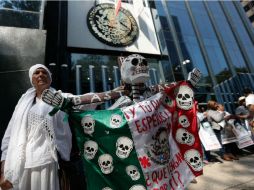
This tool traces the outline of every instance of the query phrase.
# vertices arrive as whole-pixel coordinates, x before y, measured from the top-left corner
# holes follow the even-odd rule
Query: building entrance
[[[85,54],[81,54],[71,53],[71,78],[73,81],[75,88],[75,94],[82,94],[90,92],[98,92],[111,90],[121,85],[121,81],[120,68],[118,62],[118,57],[116,56],[103,55]],[[150,79],[147,83],[148,86],[153,85],[165,82],[165,78],[160,60],[146,58],[149,64],[149,69]]]

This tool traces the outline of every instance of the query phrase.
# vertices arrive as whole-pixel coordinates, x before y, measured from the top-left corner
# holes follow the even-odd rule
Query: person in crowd
[[[254,130],[253,131],[254,127],[254,94],[249,94],[246,98],[246,106],[248,109],[250,113],[249,124],[249,125],[252,129],[252,133]]]
[[[70,155],[72,144],[72,136],[68,122],[64,121],[65,113],[60,111],[52,117],[47,114],[53,109],[41,100],[41,95],[44,90],[50,88],[51,83],[52,81],[50,72],[46,66],[40,64],[36,64],[29,69],[29,76],[32,87],[27,90],[18,101],[2,141],[1,173],[0,186],[2,190],[12,189],[17,190],[60,190],[58,174],[58,153],[62,159],[67,161],[70,159]]]
[[[218,107],[219,105],[216,101],[210,100],[209,100],[207,104],[207,118],[211,125],[214,131],[216,136],[221,144],[222,148],[220,149],[219,154],[221,157],[223,159],[227,161],[232,161],[233,159],[227,154],[226,153],[225,146],[222,144],[221,131],[225,125],[225,119],[229,119],[231,117],[229,116],[225,116],[225,112],[222,112],[218,111]]]
[[[235,113],[241,121],[242,124],[244,124],[244,120],[249,118],[250,116],[249,112],[245,104],[245,96],[242,96],[238,98],[238,106],[235,110]]]
[[[233,132],[233,126],[235,121],[238,117],[226,111],[225,112],[225,108],[222,104],[218,104],[218,106],[217,110],[222,113],[224,112],[225,113],[224,120],[225,118],[224,129],[226,137],[227,138],[230,140],[231,139],[235,139],[236,141],[236,137],[234,133]],[[225,150],[227,154],[231,159],[235,160],[239,160],[240,159],[236,156],[239,151],[239,150],[235,142],[231,142],[233,143],[229,143],[225,144]]]
[[[204,108],[205,107],[202,107],[198,105],[197,114],[199,128],[201,127],[202,123],[206,122],[207,120],[208,122],[207,118],[207,114]],[[205,146],[202,146],[203,150],[204,156],[203,160],[204,164],[208,164],[211,160],[211,158],[210,151],[206,151],[204,147]]]
[[[246,105],[245,99],[247,98],[245,96],[241,96],[240,98],[239,96],[238,102],[238,106],[235,110],[235,114],[238,118],[237,123],[238,121],[240,125],[246,127],[247,131],[249,128],[249,124],[250,120],[252,117],[252,116],[249,111]]]

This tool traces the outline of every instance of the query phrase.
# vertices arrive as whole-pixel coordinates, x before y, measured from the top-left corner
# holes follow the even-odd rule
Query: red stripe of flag
[[[115,0],[115,16],[117,16],[121,7],[121,0]]]

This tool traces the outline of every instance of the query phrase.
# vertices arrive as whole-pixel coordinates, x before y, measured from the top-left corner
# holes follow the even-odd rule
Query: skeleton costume
[[[59,112],[52,117],[47,114],[52,110],[51,106],[46,104],[40,99],[36,97],[36,92],[35,88],[30,88],[22,96],[17,104],[2,141],[2,147],[1,145],[2,154],[1,161],[5,160],[4,173],[5,179],[9,180],[13,185],[13,190],[59,190],[58,169],[56,150],[58,151],[62,159],[66,161],[70,159],[71,143],[71,133],[68,122],[63,121],[65,115],[63,112]],[[29,73],[30,81],[32,81],[32,76],[36,69],[41,68],[45,69],[50,74],[49,70],[43,65],[37,64],[30,68]]]

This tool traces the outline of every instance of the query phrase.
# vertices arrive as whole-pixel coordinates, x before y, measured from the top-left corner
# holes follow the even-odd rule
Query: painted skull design
[[[84,157],[89,160],[93,159],[95,156],[98,150],[98,145],[95,141],[89,140],[90,141],[86,141],[84,145]]]
[[[179,118],[179,123],[182,127],[186,128],[190,126],[189,120],[188,119],[186,115],[181,115]]]
[[[105,187],[101,190],[113,190],[109,187]]]
[[[189,86],[185,85],[181,85],[180,87],[176,89],[176,98],[177,106],[182,109],[185,110],[189,110],[193,107],[193,103],[194,95],[193,91]]]
[[[103,154],[99,157],[98,161],[100,168],[102,172],[102,173],[106,174],[110,174],[112,172],[114,168],[113,163],[113,159],[111,155],[109,154]]]
[[[118,114],[113,114],[110,119],[110,126],[113,128],[119,128],[122,123],[122,116]]]
[[[146,190],[146,188],[142,185],[134,185],[128,190]]]
[[[136,54],[132,54],[124,59],[124,60],[121,67],[121,76],[123,81],[128,84],[132,84],[145,83],[149,78],[149,69],[148,64],[146,60],[143,56]]]
[[[81,100],[80,96],[74,96],[72,99],[72,100],[74,104],[74,105],[78,105],[81,104]]]
[[[130,176],[132,180],[136,181],[136,180],[140,179],[140,174],[137,167],[133,165],[130,165],[126,167],[126,173]]]
[[[87,134],[91,135],[94,131],[95,124],[95,120],[89,115],[86,115],[82,118],[81,123],[81,124],[84,130],[84,133]]]
[[[193,149],[189,149],[191,150],[186,151],[184,155],[184,157],[187,162],[192,168],[195,171],[201,171],[203,167],[203,164],[202,159],[200,154],[197,150]]]
[[[182,144],[186,144],[190,146],[194,144],[195,140],[195,139],[194,135],[193,135],[186,130],[181,128],[177,130],[176,134],[176,138],[177,142],[181,143]]]
[[[130,138],[126,137],[119,137],[116,143],[116,155],[120,158],[124,159],[128,157],[133,148],[133,142]]]

